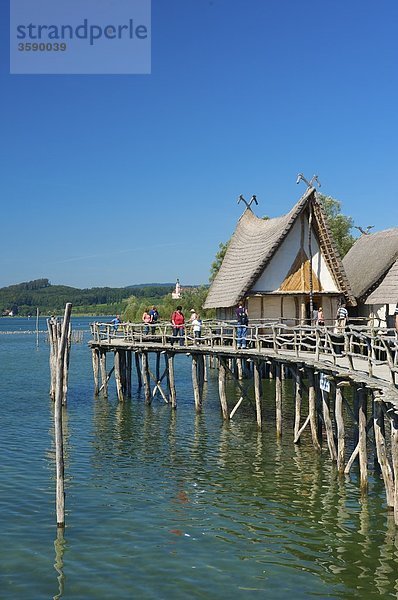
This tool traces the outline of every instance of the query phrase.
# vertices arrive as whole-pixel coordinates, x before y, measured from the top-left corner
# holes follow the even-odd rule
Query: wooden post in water
[[[363,386],[358,391],[359,404],[358,417],[359,448],[360,479],[360,484],[363,491],[367,490],[368,484],[367,452],[367,435],[366,431],[367,417],[367,393]]]
[[[390,418],[391,422],[391,452],[393,468],[394,480],[394,516],[395,524],[398,525],[398,420],[397,416],[394,412]]]
[[[310,421],[310,425],[313,444],[316,449],[320,451],[321,447],[319,442],[318,435],[317,419],[316,402],[315,378],[313,369],[310,368],[307,370],[308,374],[308,405]]]
[[[300,428],[301,413],[302,399],[302,391],[303,393],[302,384],[302,379],[299,366],[298,364],[293,373],[295,381],[295,410],[294,433],[294,442],[299,444],[299,436],[298,436]]]
[[[56,466],[56,509],[57,527],[65,527],[65,503],[64,480],[64,463],[63,442],[62,419],[63,387],[65,353],[68,340],[68,335],[72,303],[67,303],[65,309],[64,317],[62,325],[61,335],[58,346],[58,350],[56,364],[56,378],[55,395],[54,418],[55,442]]]
[[[148,353],[145,351],[143,351],[141,357],[142,355],[142,374],[144,386],[145,403],[150,404],[152,399],[150,385],[149,367],[148,360]]]
[[[131,389],[132,367],[132,353],[129,349],[126,353],[126,392],[127,398],[131,398]]]
[[[218,365],[219,371],[218,375],[219,391],[219,395],[222,413],[224,420],[229,420],[228,406],[227,402],[226,389],[226,375],[227,371],[224,357],[220,356],[218,359]]]
[[[262,427],[262,409],[261,405],[262,391],[261,370],[261,366],[259,360],[254,360],[253,367],[254,388],[256,408],[256,415],[257,425],[260,430]]]
[[[106,356],[107,354],[105,350],[101,350],[100,353],[100,362],[101,384],[101,390],[103,394],[103,395],[106,399],[108,396],[108,377],[106,367]]]
[[[278,361],[275,364],[275,396],[276,418],[276,434],[279,439],[282,435],[282,393],[281,370],[281,365]]]
[[[329,451],[332,461],[337,461],[337,453],[335,444],[334,440],[333,429],[332,423],[330,415],[329,398],[329,393],[323,389],[321,389],[322,406],[323,418],[324,421]]]
[[[376,396],[374,404],[374,427],[375,441],[378,463],[379,463],[385,487],[387,506],[394,509],[395,502],[394,501],[394,476],[387,456],[385,434],[384,415],[380,401],[379,401]]]
[[[141,369],[140,360],[138,352],[136,352],[134,353],[135,359],[135,364],[137,376],[138,386],[139,389],[141,389],[142,385],[142,380]]]
[[[99,353],[98,349],[94,348],[92,350],[92,361],[94,380],[94,395],[98,397],[99,391]]]
[[[337,385],[335,393],[335,417],[337,433],[337,467],[340,474],[344,472],[345,462],[345,430],[343,414],[343,397],[341,389]]]
[[[195,408],[196,412],[200,412],[202,408],[201,396],[200,393],[198,379],[198,355],[192,353],[192,378],[193,390],[194,394]]]
[[[114,354],[114,359],[115,377],[117,393],[118,398],[119,402],[123,402],[124,400],[123,392],[122,388],[121,371],[121,360],[120,351],[115,349]]]
[[[168,365],[168,377],[170,389],[170,400],[171,406],[174,410],[177,407],[176,396],[175,380],[174,373],[174,353],[170,351],[167,355]]]

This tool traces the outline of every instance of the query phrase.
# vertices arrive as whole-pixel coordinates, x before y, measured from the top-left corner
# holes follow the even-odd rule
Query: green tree
[[[230,240],[225,243],[220,243],[219,245],[219,249],[212,264],[211,264],[209,281],[212,282],[216,276],[220,268],[226,253]]]
[[[344,257],[356,240],[351,233],[354,223],[352,218],[341,213],[341,202],[330,196],[325,196],[318,193],[318,198],[321,202],[327,217],[328,223],[332,233],[341,257]]]

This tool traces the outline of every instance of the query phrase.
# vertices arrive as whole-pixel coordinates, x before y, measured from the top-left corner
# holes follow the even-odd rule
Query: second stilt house
[[[310,307],[317,308],[322,307],[327,324],[331,324],[334,320],[339,302],[344,301],[349,305],[355,305],[356,301],[353,295],[323,209],[314,188],[309,188],[287,215],[270,219],[261,219],[254,215],[251,208],[247,208],[239,220],[231,239],[221,266],[210,288],[204,308],[215,308],[218,319],[234,319],[236,303],[245,299],[251,320],[265,320],[280,321],[290,325],[311,321]]]

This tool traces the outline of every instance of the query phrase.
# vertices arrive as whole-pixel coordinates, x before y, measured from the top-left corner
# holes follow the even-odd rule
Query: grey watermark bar
[[[10,74],[149,74],[151,70],[151,0],[10,0]]]

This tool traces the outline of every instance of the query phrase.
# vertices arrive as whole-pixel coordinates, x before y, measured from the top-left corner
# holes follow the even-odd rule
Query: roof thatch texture
[[[396,260],[381,283],[368,297],[365,302],[365,304],[394,304],[398,302],[398,260]]]
[[[352,290],[356,298],[363,298],[373,291],[380,281],[384,278],[391,267],[398,258],[398,228],[393,228],[372,234],[362,235],[355,243],[344,258],[343,263]],[[385,299],[382,303],[386,303]]]
[[[248,293],[271,259],[275,252],[291,229],[299,216],[308,206],[311,201],[317,206],[314,215],[315,225],[321,225],[324,239],[319,241],[322,248],[322,241],[328,249],[329,255],[325,257],[331,270],[338,278],[342,288],[342,293],[355,304],[339,255],[332,238],[321,205],[316,201],[314,188],[309,188],[289,213],[281,217],[265,220],[256,217],[250,209],[246,209],[240,218],[231,239],[222,264],[210,288],[204,307],[209,308],[224,308],[234,306]]]

